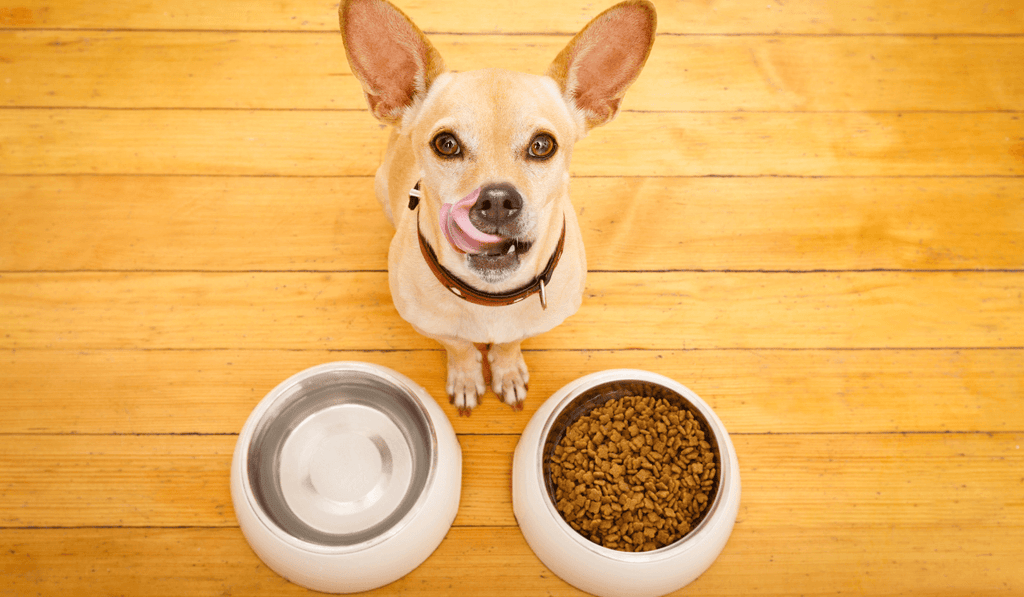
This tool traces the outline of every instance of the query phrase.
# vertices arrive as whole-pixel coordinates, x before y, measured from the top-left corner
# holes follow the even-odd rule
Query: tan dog
[[[653,5],[646,0],[628,0],[602,13],[573,38],[543,76],[491,69],[460,73],[446,72],[442,58],[422,33],[402,12],[384,0],[343,0],[338,13],[350,67],[363,88],[373,115],[394,127],[384,160],[375,177],[375,192],[396,232],[389,251],[389,284],[397,311],[420,333],[444,344],[448,355],[447,392],[461,414],[469,414],[486,390],[484,371],[488,363],[493,391],[515,409],[522,409],[529,375],[519,347],[524,339],[549,330],[577,311],[581,303],[587,270],[583,242],[569,194],[569,167],[573,146],[593,128],[612,120],[627,88],[637,79],[655,40],[656,18]]]

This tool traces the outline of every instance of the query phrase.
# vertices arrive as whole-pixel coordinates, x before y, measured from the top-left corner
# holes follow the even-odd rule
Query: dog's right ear
[[[425,94],[436,77],[445,71],[445,65],[440,55],[414,23],[398,9],[384,0],[342,0],[339,9],[340,26],[349,63],[353,74],[360,81],[372,113],[381,121],[394,125],[399,123],[405,111],[419,97]]]

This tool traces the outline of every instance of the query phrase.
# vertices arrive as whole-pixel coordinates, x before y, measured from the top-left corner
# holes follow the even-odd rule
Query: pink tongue
[[[469,211],[476,201],[480,192],[479,188],[454,204],[443,204],[440,213],[440,226],[446,237],[455,249],[465,253],[479,253],[505,240],[503,237],[482,232],[473,225],[469,217]]]

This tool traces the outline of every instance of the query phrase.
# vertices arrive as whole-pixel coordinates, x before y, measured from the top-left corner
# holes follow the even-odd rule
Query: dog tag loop
[[[409,197],[409,202],[408,206],[410,210],[415,210],[422,196],[422,192],[420,188],[420,182],[417,182],[414,188],[410,190]]]
[[[547,309],[546,290],[544,280],[540,278],[539,283],[539,289],[540,287],[539,293],[541,304],[543,309]]]

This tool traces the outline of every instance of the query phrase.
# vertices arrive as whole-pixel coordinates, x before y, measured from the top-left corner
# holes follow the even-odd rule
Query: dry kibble
[[[648,551],[669,545],[679,540],[693,528],[706,509],[717,477],[717,462],[703,426],[688,410],[680,408],[663,399],[640,396],[628,396],[606,402],[570,425],[561,441],[554,449],[548,465],[548,473],[557,490],[556,507],[570,526],[595,543],[622,551]]]

